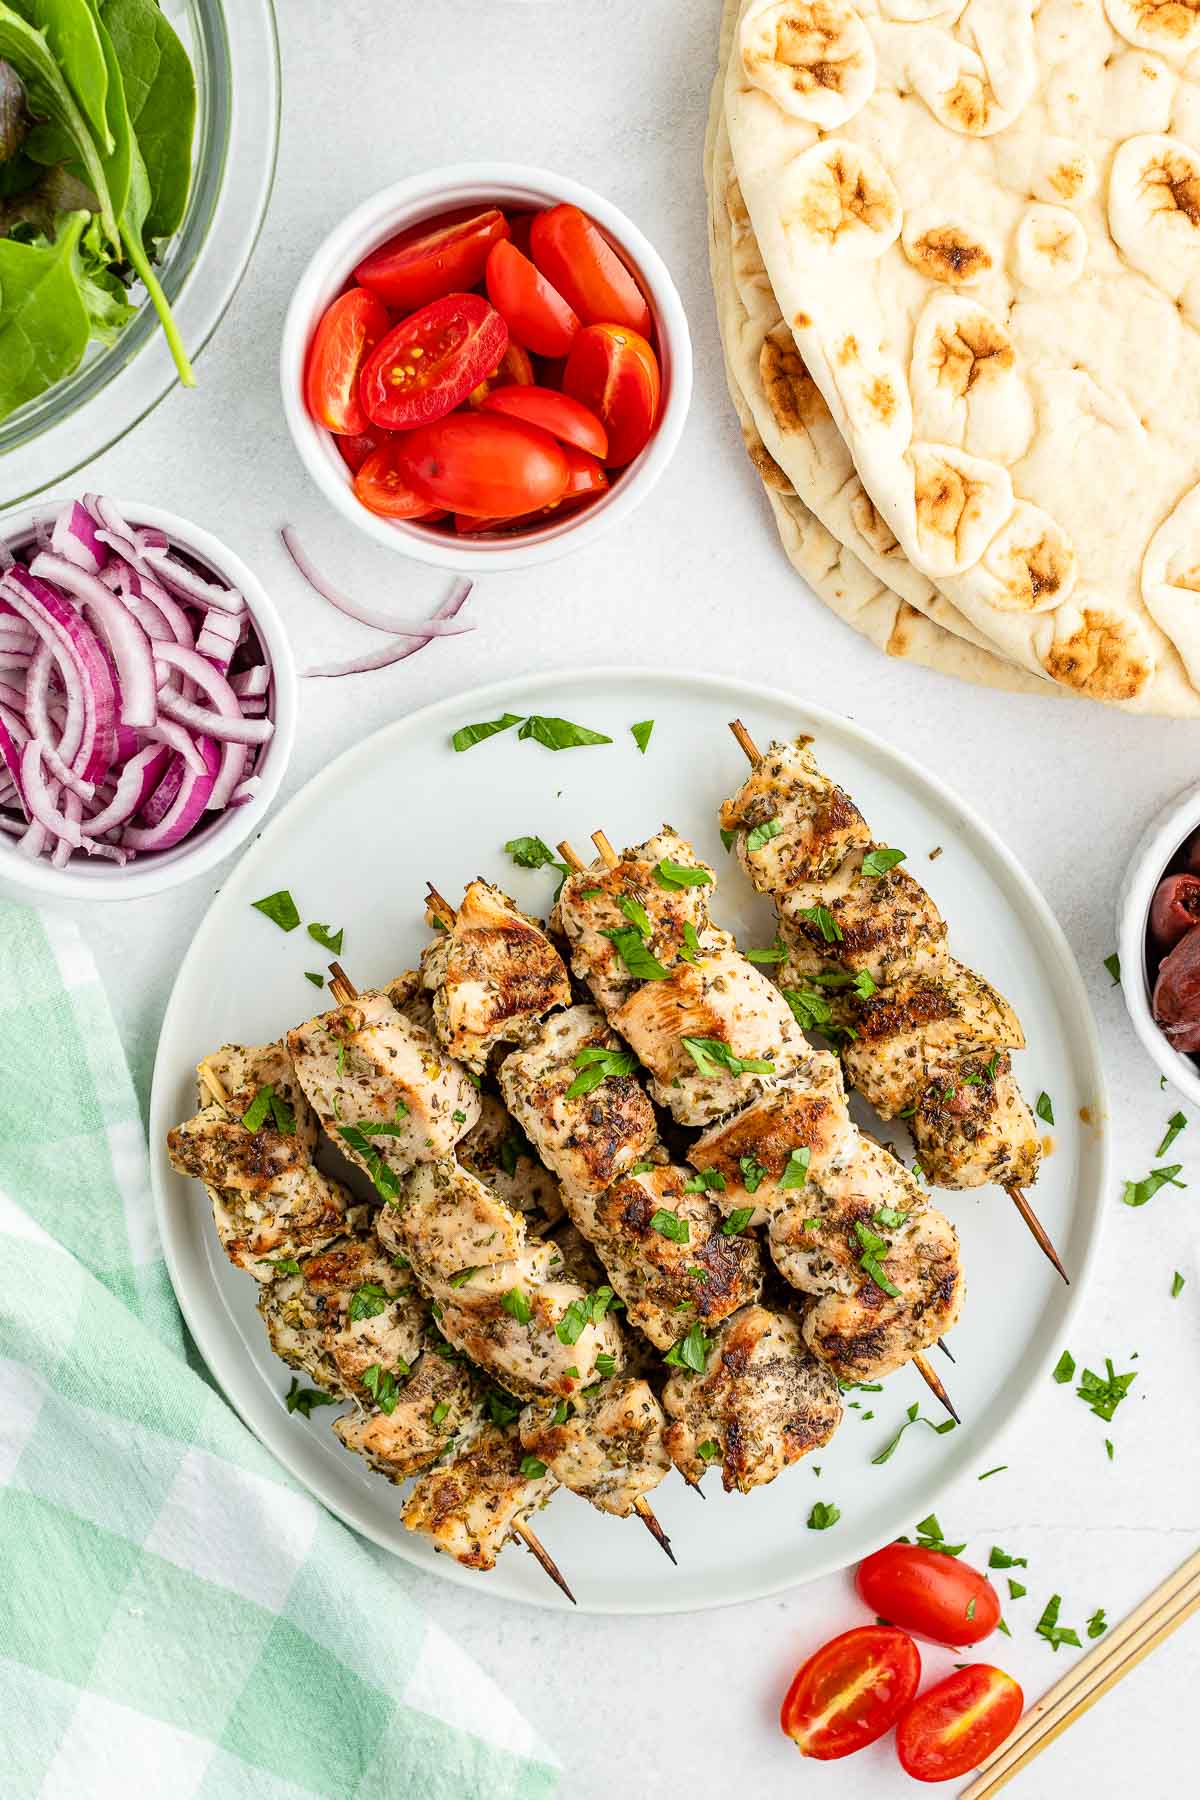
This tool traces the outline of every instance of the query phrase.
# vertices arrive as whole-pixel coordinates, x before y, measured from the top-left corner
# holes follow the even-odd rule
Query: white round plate
[[[955,954],[993,977],[1019,1009],[1031,1047],[1017,1059],[1026,1094],[1051,1093],[1058,1126],[1036,1204],[1075,1281],[1067,1290],[1037,1250],[1011,1204],[997,1189],[940,1198],[961,1231],[969,1298],[953,1337],[954,1366],[935,1356],[966,1423],[944,1437],[914,1427],[885,1466],[871,1464],[915,1400],[933,1421],[941,1411],[911,1368],[896,1373],[879,1393],[861,1393],[829,1447],[750,1496],[725,1495],[711,1473],[702,1500],[671,1479],[652,1498],[679,1556],[674,1570],[636,1520],[616,1521],[559,1492],[536,1526],[587,1611],[633,1613],[699,1609],[761,1597],[849,1564],[915,1525],[951,1479],[1012,1456],[1014,1414],[1060,1352],[1096,1251],[1107,1158],[1100,1050],[1075,961],[1045,902],[1001,843],[940,781],[857,726],[783,693],[714,677],[614,670],[555,674],[458,695],[394,724],[349,751],[292,799],[238,864],[210,909],[178,976],[159,1044],[151,1107],[151,1149],[160,1225],[176,1294],[202,1354],[234,1407],[281,1462],[337,1515],[407,1560],[489,1593],[537,1604],[566,1605],[528,1556],[511,1546],[486,1578],[462,1569],[402,1529],[400,1491],[341,1448],[322,1409],[308,1422],[281,1404],[292,1373],[271,1355],[254,1305],[256,1284],[223,1260],[203,1189],[172,1172],[163,1148],[167,1127],[194,1111],[194,1063],[224,1041],[266,1042],[322,1005],[303,974],[328,960],[303,929],[285,935],[250,907],[253,900],[287,886],[305,919],[346,928],[342,961],[354,981],[370,987],[414,965],[423,943],[422,896],[427,880],[453,899],[478,872],[501,882],[529,911],[546,914],[555,877],[513,868],[502,845],[523,834],[584,845],[599,826],[619,845],[646,839],[666,818],[693,840],[721,874],[713,912],[746,945],[772,942],[772,913],[722,852],[716,817],[719,801],[740,783],[746,766],[725,725],[740,715],[758,741],[812,732],[822,762],[856,798],[880,839],[903,849],[949,919]],[[507,712],[556,714],[611,735],[612,745],[553,753],[512,730],[455,755],[451,731]],[[815,1500],[840,1507],[840,1523],[822,1533],[805,1527]],[[656,722],[647,754],[640,755],[628,728],[650,717]]]

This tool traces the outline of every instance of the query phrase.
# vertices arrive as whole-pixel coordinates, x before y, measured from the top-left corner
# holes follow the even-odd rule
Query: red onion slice
[[[179,724],[165,717],[161,715],[153,727],[144,728],[141,735],[149,740],[163,744],[174,750],[196,774],[204,773],[205,763],[190,734]]]
[[[173,847],[192,831],[203,815],[213,790],[220,763],[220,751],[213,739],[201,738],[197,746],[207,767],[203,776],[189,770],[184,773],[175,801],[159,824],[146,828],[128,827],[122,832],[121,843],[124,849],[140,852],[158,851]]]
[[[294,528],[285,525],[280,534],[285,548],[298,570],[314,591],[345,615],[363,625],[399,636],[418,637],[427,640],[433,637],[461,635],[476,629],[474,623],[457,623],[451,615],[436,613],[432,619],[415,621],[381,612],[344,594],[319,572],[299,543]]]
[[[266,696],[270,685],[271,673],[269,666],[264,662],[230,677],[230,684],[235,694],[242,700]]]
[[[413,639],[407,636],[394,640],[375,653],[340,664],[312,667],[303,672],[305,678],[334,678],[366,672],[392,665],[416,653],[434,640],[427,635]],[[447,597],[436,610],[433,616],[434,621],[454,618],[470,595],[473,584],[466,579],[456,582]]]
[[[237,697],[225,676],[197,651],[173,644],[160,644],[155,647],[156,670],[161,673],[173,669],[193,679],[212,705],[211,714],[178,697],[167,687],[160,694],[160,704],[168,716],[227,741],[242,743],[263,743],[272,735],[274,725],[269,721],[245,720]]]
[[[232,614],[241,614],[246,610],[243,596],[235,590],[223,588],[206,580],[171,552],[161,549],[148,549],[143,558],[151,573],[171,592],[179,597],[205,607],[213,607]]]
[[[21,753],[21,783],[27,807],[34,821],[46,834],[60,840],[64,838],[72,849],[83,849],[90,854],[101,852],[103,848],[81,829],[82,806],[77,796],[67,794],[64,809],[58,806],[58,784],[47,783],[43,763],[42,748],[36,739],[31,738]]]
[[[50,547],[53,552],[92,576],[98,576],[107,556],[107,547],[100,541],[94,520],[85,508],[73,500],[60,511],[51,530]]]
[[[198,733],[214,737],[221,741],[254,746],[268,742],[275,731],[273,722],[266,718],[257,719],[244,714],[240,707],[236,716],[209,710],[184,699],[168,686],[160,690],[159,699],[161,709],[168,717]]]
[[[32,575],[53,584],[80,603],[91,615],[111,649],[119,679],[121,706],[119,716],[123,724],[136,727],[152,724],[157,716],[156,682],[150,641],[140,624],[100,580],[51,553],[41,552],[30,566]]]
[[[111,763],[115,743],[116,701],[110,671],[97,641],[78,614],[48,585],[17,564],[0,579],[0,586],[9,600],[51,649],[61,669],[64,689],[68,695],[79,694],[84,720],[82,743],[74,764],[80,777],[93,782],[101,778]]]
[[[122,770],[111,799],[106,807],[86,821],[89,834],[97,838],[127,822],[138,813],[156,791],[173,753],[164,745],[152,744],[141,750],[128,761]],[[202,758],[202,768],[207,772]]]

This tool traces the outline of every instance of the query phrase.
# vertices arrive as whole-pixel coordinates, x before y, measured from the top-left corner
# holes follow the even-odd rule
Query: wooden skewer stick
[[[988,1800],[1128,1674],[1200,1608],[1200,1550],[1109,1633],[1046,1694],[1027,1711],[1007,1741],[982,1762],[976,1780],[964,1792],[961,1800]]]
[[[937,1338],[937,1346],[942,1352],[952,1363],[956,1363],[956,1359],[943,1337]]]
[[[427,909],[446,929],[450,929],[456,921],[456,911],[432,884],[428,884],[427,901]]]
[[[524,1522],[514,1521],[511,1526],[511,1530],[528,1548],[544,1571],[560,1589],[573,1605],[577,1604],[575,1597],[554,1560],[535,1533]]]
[[[619,861],[619,857],[607,836],[601,829],[591,834],[593,842],[601,858],[609,869],[616,867]]]
[[[1066,1284],[1070,1285],[1070,1279],[1052,1241],[1030,1203],[1020,1188],[1013,1184],[1004,1187],[1016,1206],[1024,1222],[1039,1246]],[[756,767],[762,760],[761,754],[742,721],[734,719],[728,728],[752,765]]]
[[[635,1502],[635,1512],[673,1564],[677,1566],[677,1560],[671,1547],[670,1541],[662,1525],[643,1496]]]
[[[558,852],[572,873],[581,873],[585,867],[583,860],[568,840],[563,840],[557,845]]]
[[[197,1066],[197,1073],[202,1086],[206,1088],[214,1100],[224,1108],[228,1108],[229,1096],[227,1091],[208,1060],[206,1059]]]
[[[358,991],[346,975],[339,962],[335,961],[328,965],[330,978],[330,991],[337,1004],[344,1005],[358,998]]]

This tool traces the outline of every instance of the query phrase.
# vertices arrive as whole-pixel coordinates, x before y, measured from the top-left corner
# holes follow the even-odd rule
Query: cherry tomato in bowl
[[[352,474],[356,474],[370,455],[388,441],[392,435],[369,424],[364,432],[352,435],[336,435],[333,439],[335,447]]]
[[[482,402],[482,410],[499,412],[541,427],[562,442],[571,444],[602,462],[607,458],[609,437],[600,419],[577,399],[549,388],[534,385],[526,387],[513,386],[497,389]]]
[[[369,422],[359,397],[360,369],[380,339],[389,331],[391,322],[386,307],[375,295],[358,286],[340,295],[323,314],[310,345],[305,370],[305,402],[310,416],[335,435],[357,435],[366,431]]]
[[[431,505],[472,516],[509,518],[554,504],[568,489],[569,471],[563,448],[548,432],[519,420],[484,411],[451,413],[437,422],[403,434],[394,447],[396,465],[406,482]]]
[[[426,222],[401,233],[371,252],[355,269],[355,281],[375,294],[396,312],[409,313],[449,294],[469,290],[481,282],[491,249],[511,233],[508,223],[500,209],[492,209]]]
[[[652,334],[651,311],[634,276],[592,219],[577,206],[562,203],[536,215],[530,229],[530,250],[537,268],[584,324],[621,324],[647,338]]]
[[[510,242],[500,241],[490,251],[486,271],[486,283],[489,299],[506,320],[512,338],[536,354],[552,358],[564,357],[581,326],[581,321],[562,296],[526,256]]]
[[[869,1626],[847,1631],[823,1646],[801,1666],[789,1688],[780,1715],[781,1726],[803,1755],[820,1760],[834,1760],[851,1754],[878,1740],[891,1728],[916,1693],[921,1667],[917,1646],[907,1634],[893,1627]]]
[[[472,390],[468,398],[468,404],[474,408],[480,408],[491,392],[498,388],[514,385],[526,386],[533,385],[536,379],[532,362],[528,352],[524,348],[510,340],[498,367]]]
[[[508,518],[485,518],[459,514],[455,516],[454,527],[458,535],[476,536],[482,533],[532,528],[549,524],[560,514],[573,511],[606,490],[609,484],[606,471],[600,461],[564,441],[561,445],[568,464],[568,486],[558,501],[535,512]]]
[[[508,343],[507,329],[500,315],[481,296],[463,293],[442,297],[400,322],[378,343],[363,367],[358,391],[369,422],[389,430],[404,430],[430,423],[453,411],[501,360]]]
[[[413,490],[397,465],[398,438],[391,438],[369,454],[356,471],[353,484],[357,497],[369,511],[386,518],[416,520],[440,517],[439,509]]]
[[[661,382],[657,360],[649,343],[639,334],[622,326],[602,324],[587,327],[578,334],[569,353],[563,375],[563,390],[598,416],[609,435],[606,461],[610,467],[622,467],[633,461],[648,444],[657,423],[661,394]]]
[[[1004,1742],[1019,1721],[1025,1705],[1022,1690],[1012,1678],[994,1666],[979,1664],[958,1669],[914,1700],[898,1722],[896,1746],[901,1765],[910,1776],[922,1782],[935,1782],[958,1778],[970,1772]]]
[[[971,1646],[991,1635],[999,1623],[1001,1608],[996,1590],[983,1573],[940,1551],[894,1542],[865,1559],[855,1576],[859,1594],[871,1611],[907,1631],[947,1646]]]

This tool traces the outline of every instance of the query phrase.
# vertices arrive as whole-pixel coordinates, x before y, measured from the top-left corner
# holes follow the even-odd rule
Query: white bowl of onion
[[[48,900],[129,900],[181,885],[222,862],[259,827],[279,788],[293,747],[298,697],[297,676],[282,620],[261,584],[242,560],[205,529],[159,508],[89,495],[12,516],[0,529],[0,888]]]

